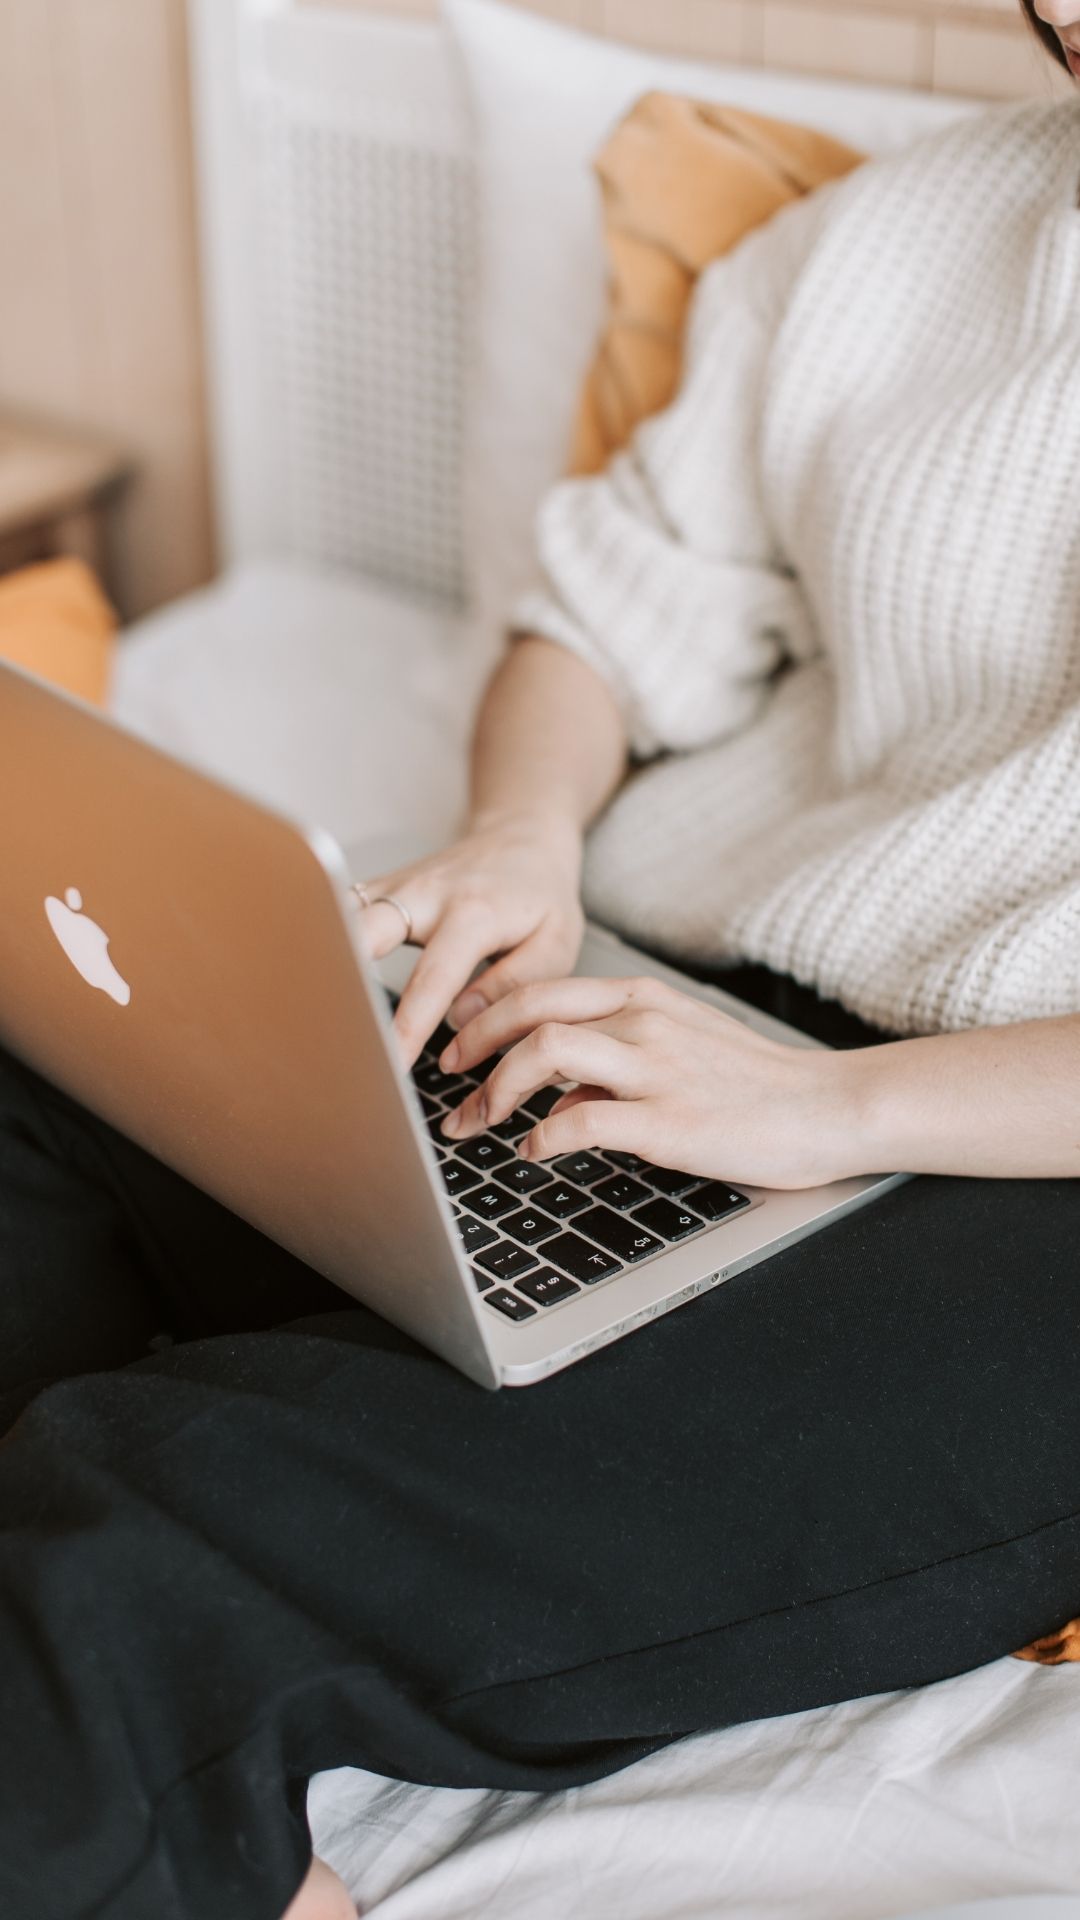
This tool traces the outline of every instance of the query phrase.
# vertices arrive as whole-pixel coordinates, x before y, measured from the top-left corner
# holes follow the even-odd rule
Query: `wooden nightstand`
[[[132,472],[130,460],[117,448],[89,437],[72,434],[0,415],[0,572],[65,553],[79,556],[93,568],[108,592],[111,588],[107,521],[109,508]]]

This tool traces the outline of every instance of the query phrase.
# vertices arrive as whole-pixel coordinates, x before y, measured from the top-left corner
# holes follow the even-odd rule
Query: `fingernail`
[[[460,1028],[484,1010],[487,1004],[482,995],[476,992],[470,992],[465,994],[456,1002],[452,1011],[455,1024]]]
[[[488,1096],[486,1090],[482,1090],[479,1096],[478,1105],[478,1116],[481,1122],[486,1126],[488,1121],[489,1107]]]
[[[461,1050],[456,1040],[448,1044],[439,1060],[440,1067],[444,1070],[450,1070],[456,1065],[460,1057]]]
[[[531,1158],[532,1154],[531,1135],[526,1135],[520,1142],[517,1149],[519,1156],[525,1159]]]
[[[461,1122],[461,1116],[460,1107],[450,1111],[443,1119],[441,1123],[441,1132],[451,1134],[458,1132]]]

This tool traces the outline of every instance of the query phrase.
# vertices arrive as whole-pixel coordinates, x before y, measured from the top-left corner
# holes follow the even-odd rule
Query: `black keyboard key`
[[[461,1070],[465,1078],[475,1086],[482,1084],[490,1075],[499,1063],[501,1056],[496,1054],[487,1058],[473,1066]]]
[[[486,1295],[486,1304],[492,1306],[512,1320],[519,1322],[535,1316],[536,1308],[505,1289],[497,1289]]]
[[[541,1268],[538,1272],[516,1282],[518,1290],[539,1306],[548,1306],[567,1299],[581,1290],[574,1281],[547,1268]]]
[[[672,1169],[650,1166],[644,1175],[651,1187],[669,1197],[679,1197],[685,1195],[689,1189],[697,1183],[699,1176]]]
[[[502,1231],[527,1246],[536,1245],[559,1231],[558,1222],[539,1209],[524,1208],[519,1212],[505,1216],[501,1223]]]
[[[651,1199],[649,1189],[627,1175],[619,1174],[604,1181],[593,1189],[593,1198],[620,1211],[626,1211]]]
[[[464,1204],[469,1211],[478,1217],[489,1220],[501,1218],[505,1214],[514,1210],[519,1205],[514,1195],[492,1184],[486,1184],[464,1196]]]
[[[468,1091],[468,1084],[462,1075],[445,1075],[435,1061],[422,1061],[414,1068],[412,1076],[414,1084],[421,1093],[436,1096],[449,1101],[456,1101]]]
[[[546,1087],[539,1090],[524,1103],[525,1110],[538,1121],[546,1118],[553,1107],[567,1089],[563,1087]]]
[[[529,1194],[552,1183],[554,1177],[545,1167],[513,1157],[510,1163],[498,1168],[494,1175],[495,1179],[509,1190],[519,1195]]]
[[[441,1102],[428,1094],[423,1093],[419,1095],[421,1107],[426,1119],[433,1120],[442,1114],[444,1110]]]
[[[473,1281],[477,1291],[484,1294],[496,1284],[493,1276],[485,1273],[473,1265],[471,1269]]]
[[[508,1161],[513,1159],[512,1149],[504,1143],[485,1134],[463,1142],[457,1149],[458,1158],[486,1173]]]
[[[475,1265],[504,1283],[515,1282],[519,1275],[526,1274],[538,1265],[537,1257],[525,1249],[510,1242],[501,1240],[493,1246],[477,1255]]]
[[[491,1126],[488,1131],[497,1138],[513,1143],[520,1139],[534,1124],[533,1118],[522,1110],[518,1110],[507,1119]]]
[[[575,1223],[580,1232],[597,1241],[624,1262],[637,1262],[662,1249],[662,1243],[637,1222],[630,1220],[607,1208],[598,1206],[581,1215]],[[545,1249],[546,1258],[552,1259],[556,1257],[550,1249]]]
[[[699,1216],[665,1198],[656,1198],[634,1210],[633,1219],[643,1225],[650,1232],[670,1241],[678,1241],[703,1228],[704,1223]]]
[[[462,1215],[459,1221],[458,1228],[465,1252],[470,1255],[494,1243],[497,1237],[493,1229],[480,1220]]]
[[[604,1157],[625,1172],[647,1178],[651,1167],[641,1156],[631,1153],[616,1150],[604,1149]]]
[[[446,1022],[441,1022],[436,1028],[425,1045],[422,1054],[436,1060],[456,1036],[452,1028]]]
[[[454,1198],[461,1198],[472,1188],[481,1184],[483,1176],[474,1169],[462,1164],[455,1157],[448,1157],[440,1166],[439,1170],[447,1193]]]
[[[560,1219],[566,1219],[583,1210],[592,1203],[590,1197],[584,1190],[560,1181],[556,1186],[548,1188],[544,1194],[544,1209]]]
[[[564,1156],[552,1163],[554,1174],[561,1179],[575,1182],[584,1186],[590,1186],[600,1179],[608,1177],[610,1173],[609,1167],[594,1155],[588,1152],[580,1152],[575,1154]]]
[[[543,1244],[543,1256],[546,1261],[564,1269],[585,1284],[592,1284],[618,1271],[620,1263],[609,1254],[580,1237],[577,1233],[568,1231]]]
[[[750,1205],[749,1198],[721,1182],[708,1182],[692,1189],[685,1196],[686,1204],[704,1216],[707,1221],[714,1222],[730,1214],[743,1210]]]

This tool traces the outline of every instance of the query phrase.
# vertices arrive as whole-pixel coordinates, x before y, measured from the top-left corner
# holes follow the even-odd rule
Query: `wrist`
[[[570,808],[544,802],[533,804],[471,806],[467,815],[466,833],[501,832],[545,839],[572,849],[579,855],[584,839],[583,825]]]
[[[905,1157],[892,1074],[893,1045],[859,1047],[830,1054],[826,1062],[826,1136],[831,1180],[901,1170]]]

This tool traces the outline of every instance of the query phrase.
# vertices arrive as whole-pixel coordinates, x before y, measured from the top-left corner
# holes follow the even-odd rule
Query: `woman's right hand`
[[[362,936],[368,956],[379,960],[403,943],[405,928],[400,914],[376,895],[393,895],[412,917],[412,941],[423,948],[394,1017],[405,1064],[410,1067],[442,1018],[458,1027],[520,984],[570,974],[577,959],[585,927],[580,898],[582,832],[566,814],[505,813],[480,816],[446,850],[393,872],[364,880],[364,890],[372,902],[361,913]],[[473,972],[486,961],[492,961],[473,981]]]

